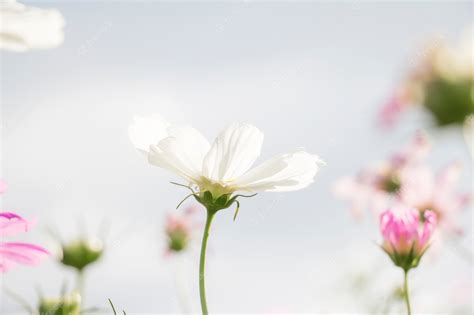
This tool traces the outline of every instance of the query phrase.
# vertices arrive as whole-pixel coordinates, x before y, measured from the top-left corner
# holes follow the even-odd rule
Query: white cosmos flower
[[[158,115],[146,117],[135,117],[134,122],[129,128],[129,137],[136,148],[148,156],[149,163],[168,170],[180,176],[189,182],[198,186],[201,192],[210,191],[214,197],[238,191],[256,192],[261,191],[291,191],[301,189],[312,183],[322,161],[318,156],[299,150],[274,157],[251,169],[253,164],[260,154],[264,136],[260,130],[250,124],[235,123],[231,125],[220,134],[211,145],[203,135],[192,127],[172,125]]]
[[[31,7],[18,3],[14,0],[1,0],[0,5],[0,49],[21,52],[33,49],[42,49],[53,48],[59,45],[63,42],[63,32],[64,20],[61,14],[56,10]]]

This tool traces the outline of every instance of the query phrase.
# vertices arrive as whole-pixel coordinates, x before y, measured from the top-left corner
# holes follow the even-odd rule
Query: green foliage
[[[110,298],[108,300],[110,305],[111,305],[114,315],[117,315],[117,313],[113,303],[112,302]],[[126,313],[124,310],[122,311],[124,315],[126,315]]]

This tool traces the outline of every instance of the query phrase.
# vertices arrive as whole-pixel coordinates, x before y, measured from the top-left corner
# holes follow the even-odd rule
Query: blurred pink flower
[[[423,162],[431,147],[427,137],[419,131],[407,145],[384,161],[375,166],[360,172],[355,176],[349,176],[342,178],[335,183],[333,190],[336,196],[351,203],[351,212],[356,218],[360,218],[366,209],[368,209],[375,213],[381,209],[388,207],[392,199],[396,198],[405,183],[409,181],[411,176],[410,171]]]
[[[406,109],[406,108],[410,106],[410,101],[404,95],[403,89],[401,87],[398,91],[394,92],[393,94],[386,102],[382,107],[378,114],[378,121],[381,126],[385,128],[389,128],[393,127],[398,120],[400,116]]]
[[[32,266],[39,264],[43,258],[49,255],[49,252],[43,248],[32,244],[13,242],[0,242],[0,272],[6,272],[16,265],[20,264]],[[31,226],[31,224],[17,214],[6,212],[0,213],[0,237],[15,235],[22,232],[27,232]]]
[[[183,213],[172,213],[168,214],[166,218],[165,229],[165,233],[167,237],[167,248],[166,250],[167,254],[174,252],[180,252],[187,249],[193,233],[194,229],[198,226],[195,221],[193,216],[196,213],[197,207],[192,206],[185,209]]]
[[[406,184],[401,188],[399,196],[401,202],[417,209],[422,213],[427,210],[431,210],[436,214],[440,229],[448,233],[462,233],[461,229],[457,224],[457,220],[461,211],[472,202],[473,198],[472,193],[463,193],[456,191],[456,187],[459,180],[462,168],[460,163],[455,162],[450,164],[436,174],[429,168],[425,166],[421,166],[411,169]]]
[[[382,246],[384,250],[390,257],[396,266],[402,267],[405,271],[417,266],[422,256],[428,247],[437,223],[436,215],[433,211],[427,210],[420,215],[419,210],[403,207],[390,209],[382,213],[380,217],[380,229],[384,240]]]
[[[43,248],[32,244],[15,242],[0,242],[0,272],[3,273],[9,270],[17,264],[20,264],[33,266],[39,264],[43,258],[49,255],[49,252]],[[0,237],[2,238],[12,236],[24,232],[26,232],[34,225],[15,213],[7,212],[0,212]],[[6,185],[4,181],[0,180],[0,195],[6,190]]]

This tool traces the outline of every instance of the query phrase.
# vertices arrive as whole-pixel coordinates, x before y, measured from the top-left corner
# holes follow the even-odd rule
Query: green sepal
[[[215,199],[210,191],[205,191],[200,194],[194,194],[195,199],[205,207],[209,211],[214,213],[220,210],[228,208],[239,201],[235,200],[239,197],[243,197],[247,198],[257,195],[255,194],[248,196],[239,194],[232,196],[232,193],[224,194],[216,198]],[[241,205],[237,204],[237,211],[240,206]]]
[[[388,255],[392,261],[395,265],[401,268],[405,271],[407,271],[418,266],[422,258],[428,247],[424,249],[424,251],[420,253],[416,254],[415,250],[413,245],[412,247],[408,253],[401,254],[396,251],[392,253],[388,252],[386,249],[381,246],[381,247]]]
[[[239,212],[240,204],[240,202],[236,200],[235,201],[236,205],[236,209],[235,211],[233,220],[235,221]]]
[[[226,194],[222,195],[215,199],[210,191],[206,191],[199,194],[194,194],[195,199],[205,207],[209,211],[214,212],[214,213],[220,210],[225,209],[231,206],[235,199],[231,199],[231,194]]]

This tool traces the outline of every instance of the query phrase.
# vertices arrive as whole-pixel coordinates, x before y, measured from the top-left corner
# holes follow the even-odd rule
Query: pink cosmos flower
[[[13,267],[18,264],[33,266],[39,264],[43,258],[49,255],[48,251],[41,247],[33,244],[14,242],[0,242],[0,272],[4,273]],[[0,237],[12,236],[22,232],[27,232],[31,226],[30,223],[18,215],[10,212],[2,212],[0,215]]]
[[[0,242],[0,272],[3,273],[9,270],[16,265],[19,264],[34,266],[40,263],[42,259],[49,255],[49,252],[43,248],[32,244],[16,242]],[[0,238],[12,236],[22,232],[26,232],[34,225],[18,215],[10,212],[0,212]],[[0,194],[4,192],[6,188],[6,184],[0,180]]]
[[[378,114],[378,122],[382,128],[390,128],[394,126],[397,122],[402,113],[411,105],[411,100],[407,97],[406,92],[404,86],[395,91],[393,94],[386,102],[382,107]]]
[[[186,250],[192,237],[193,231],[197,226],[195,222],[193,217],[196,212],[197,208],[192,206],[185,209],[183,213],[176,213],[176,212],[168,214],[166,218],[165,231],[167,238],[167,254],[174,252],[180,252]]]
[[[402,207],[403,208],[390,209],[382,213],[380,217],[380,229],[384,240],[382,246],[384,250],[391,258],[394,264],[406,270],[416,267],[428,247],[437,223],[436,215],[433,211],[427,210],[422,213],[415,209]]]
[[[400,190],[410,179],[412,170],[424,160],[430,150],[431,146],[427,138],[423,133],[419,132],[415,136],[410,143],[384,161],[375,166],[362,171],[358,175],[345,177],[337,181],[334,186],[333,190],[336,196],[351,203],[350,209],[353,215],[357,218],[361,218],[365,210],[368,209],[375,213],[381,209],[388,207],[392,199],[396,198]]]
[[[459,234],[463,232],[456,222],[460,212],[473,201],[473,197],[471,193],[457,192],[456,187],[459,180],[462,168],[460,163],[456,162],[450,164],[436,174],[429,168],[425,166],[420,166],[410,170],[409,179],[400,191],[399,198],[401,202],[417,209],[422,213],[427,210],[430,210],[436,214],[440,229],[446,233]]]

